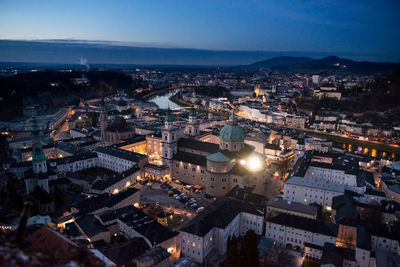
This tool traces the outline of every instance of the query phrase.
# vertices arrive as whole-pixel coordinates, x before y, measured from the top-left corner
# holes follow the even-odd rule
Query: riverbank
[[[386,144],[379,143],[368,141],[358,140],[353,138],[341,136],[336,135],[327,133],[312,131],[314,130],[302,129],[296,129],[296,130],[307,133],[308,135],[318,137],[324,138],[328,140],[334,141],[338,143],[351,144],[351,145],[365,147],[370,149],[374,149],[385,152],[389,153],[393,153],[397,155],[398,158],[400,155],[400,147],[398,147]]]
[[[176,104],[185,108],[191,107],[193,104],[182,99],[176,96],[176,94],[172,96],[168,99],[170,100]],[[201,108],[200,109],[197,105],[196,110],[197,112],[209,114],[210,112],[218,116],[223,117],[229,117],[230,114],[227,112],[223,112],[211,111],[207,109]]]

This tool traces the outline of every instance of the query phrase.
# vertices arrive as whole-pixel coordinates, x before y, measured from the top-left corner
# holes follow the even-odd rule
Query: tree
[[[7,186],[9,197],[9,199],[11,207],[18,211],[22,211],[23,205],[23,201],[22,197],[16,190],[16,182],[17,182],[15,178],[11,179],[8,180]]]
[[[238,251],[238,243],[237,239],[235,235],[232,236],[234,237],[229,236],[227,242],[227,252],[225,261],[220,265],[223,267],[240,266],[240,257]]]
[[[259,266],[259,258],[258,239],[259,239],[255,232],[252,230],[250,230],[246,232],[246,233],[243,240],[240,253],[240,266],[246,267],[250,266],[255,267]]]

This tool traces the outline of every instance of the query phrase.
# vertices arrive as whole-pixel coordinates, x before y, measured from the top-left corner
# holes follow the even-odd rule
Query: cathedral
[[[104,100],[102,100],[101,108],[100,113],[100,119],[99,117],[101,132],[101,140],[112,143],[117,144],[121,143],[122,141],[130,138],[134,136],[134,129],[128,125],[125,119],[120,116],[115,116],[113,120],[109,124],[107,116],[107,111],[105,107]]]
[[[196,137],[199,133],[199,126],[194,109],[189,112],[189,120],[186,126],[184,137],[179,138],[179,129],[173,125],[173,118],[169,110],[165,118],[165,124],[162,130],[162,160],[164,165],[169,167],[169,174],[172,179],[177,179],[186,183],[203,186],[208,194],[215,196],[222,196],[229,192],[234,186],[256,186],[256,184],[264,184],[267,179],[265,173],[266,163],[266,159],[264,155],[254,151],[254,147],[244,143],[245,135],[244,131],[238,124],[234,114],[231,115],[226,125],[221,129],[219,137],[219,144],[204,142],[197,140]]]

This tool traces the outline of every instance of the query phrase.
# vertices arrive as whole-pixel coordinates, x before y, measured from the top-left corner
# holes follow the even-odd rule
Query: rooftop
[[[338,229],[338,225],[326,222],[319,221],[312,219],[310,219],[303,217],[292,215],[282,213],[274,217],[267,219],[267,222],[275,223],[276,224],[303,230],[307,231],[321,234],[337,238]]]

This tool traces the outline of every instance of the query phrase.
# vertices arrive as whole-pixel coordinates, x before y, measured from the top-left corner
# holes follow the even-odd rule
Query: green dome
[[[245,135],[243,130],[240,126],[234,125],[230,125],[228,124],[223,127],[220,132],[220,139],[227,141],[240,141],[245,139]]]
[[[239,126],[237,125],[236,120],[236,116],[233,114],[229,117],[228,124],[223,127],[220,132],[220,139],[227,141],[241,141],[245,139],[245,135],[243,129]]]
[[[215,162],[228,162],[231,160],[223,154],[224,153],[218,152],[207,156],[207,160]]]

